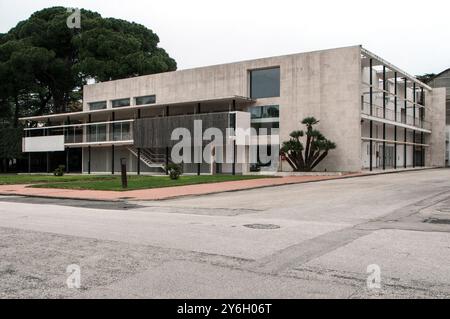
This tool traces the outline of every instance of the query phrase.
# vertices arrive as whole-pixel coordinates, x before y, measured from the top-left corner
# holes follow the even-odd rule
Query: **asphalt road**
[[[0,298],[223,298],[450,298],[450,170],[439,169],[318,182],[150,202],[116,203],[12,197],[0,197]],[[80,288],[68,288],[66,269],[73,264],[80,266]],[[368,269],[374,265],[379,271],[380,288],[367,284]]]

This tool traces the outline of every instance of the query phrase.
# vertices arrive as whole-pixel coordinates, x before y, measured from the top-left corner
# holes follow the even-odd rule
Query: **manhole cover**
[[[450,219],[442,219],[432,218],[428,218],[423,221],[426,223],[439,224],[443,224],[450,225]]]
[[[279,225],[271,224],[246,224],[248,225],[244,225],[244,227],[255,229],[277,229],[281,227]]]

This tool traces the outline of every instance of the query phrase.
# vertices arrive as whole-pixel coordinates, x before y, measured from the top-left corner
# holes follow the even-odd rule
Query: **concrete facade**
[[[446,153],[445,158],[446,166],[450,166],[450,160],[449,162],[450,154],[450,68],[433,77],[428,83],[431,87],[436,88],[441,88],[446,90],[446,112],[445,116],[446,120],[446,138],[445,142],[446,146]]]
[[[269,58],[172,72],[108,82],[85,86],[83,106],[84,111],[89,111],[89,103],[104,100],[109,101],[126,97],[144,96],[155,93],[158,104],[167,104],[188,101],[211,100],[229,96],[249,96],[249,70],[273,67],[280,67],[281,71],[280,83],[281,91],[280,97],[259,99],[250,106],[269,105],[280,105],[280,141],[288,140],[290,132],[300,128],[302,119],[312,115],[321,121],[317,128],[339,145],[321,165],[321,169],[352,171],[358,171],[360,167],[360,131],[358,126],[360,119],[359,111],[360,81],[360,46]],[[193,108],[188,103],[185,108]]]
[[[429,142],[430,146],[430,151],[427,153],[430,157],[427,162],[430,163],[430,166],[441,167],[445,165],[445,155],[446,132],[445,117],[446,111],[445,107],[446,99],[446,92],[445,88],[436,88],[432,90],[432,94],[428,99],[428,103],[432,106],[431,115],[432,135],[431,133]]]
[[[227,111],[250,111],[252,107],[275,105],[279,106],[279,143],[289,139],[290,132],[305,128],[300,124],[304,117],[313,116],[321,122],[316,127],[328,138],[338,145],[317,168],[318,171],[340,171],[355,172],[367,168],[366,144],[369,132],[368,123],[377,126],[386,124],[386,141],[396,125],[407,126],[409,135],[414,131],[424,135],[425,142],[419,145],[424,149],[426,166],[443,166],[445,153],[439,146],[445,136],[444,123],[441,116],[445,110],[445,97],[439,89],[435,91],[359,46],[348,47],[218,65],[93,84],[84,87],[83,112],[21,119],[25,121],[51,121],[51,126],[61,124],[68,116],[78,123],[107,122],[106,134],[111,133],[110,122],[141,118]],[[411,107],[405,107],[405,114],[415,117],[414,124],[392,122],[387,118],[378,116],[364,117],[364,104],[368,103],[365,82],[369,74],[373,79],[373,89],[380,85],[379,73],[373,68],[369,73],[365,64],[370,58],[377,65],[388,65],[390,71],[408,78],[407,84],[425,90],[426,106],[425,118],[433,125],[429,128],[423,128],[424,118],[420,118],[415,110],[423,107],[417,102],[407,102],[414,106],[414,114]],[[250,72],[255,69],[280,68],[280,95],[275,97],[252,99],[250,95]],[[110,146],[116,142],[103,143],[101,147],[83,137],[81,142],[67,147],[83,147],[83,172],[87,172],[87,147],[91,152],[90,172],[110,171],[112,163],[94,163],[98,158],[103,162],[111,161],[112,153]],[[126,154],[114,155],[118,162],[120,157],[135,158],[130,170],[136,171],[136,156],[128,154],[127,144],[114,148]],[[154,95],[157,101],[153,104],[140,106],[136,105],[136,97]],[[112,100],[130,98],[130,106],[112,108]],[[107,109],[90,111],[90,103],[106,101]],[[289,164],[271,166],[271,170],[289,170]],[[248,172],[248,164],[241,164],[235,171]],[[372,156],[372,166],[376,167],[377,159]],[[225,163],[223,172],[230,171],[229,167]],[[89,126],[84,126],[83,131],[86,136]],[[413,147],[420,146],[416,143],[407,154],[413,154]],[[141,170],[145,173],[145,165],[141,163]],[[407,165],[414,165],[411,157]],[[375,142],[372,135],[372,148]],[[398,156],[396,161],[403,162]]]

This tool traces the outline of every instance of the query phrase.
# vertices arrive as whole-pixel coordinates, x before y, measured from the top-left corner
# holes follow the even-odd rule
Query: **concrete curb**
[[[289,182],[282,184],[265,185],[239,189],[227,190],[196,194],[177,195],[165,198],[155,199],[151,199],[125,198],[126,196],[122,199],[106,199],[84,198],[80,198],[64,196],[52,196],[34,195],[36,194],[29,195],[9,193],[4,193],[0,192],[0,196],[18,196],[25,197],[46,198],[89,201],[102,202],[124,202],[131,201],[129,202],[162,201],[190,197],[195,197],[200,196],[234,192],[258,189],[273,187],[277,187],[289,185],[323,182],[332,181],[340,179],[346,179],[353,178],[374,176],[392,174],[404,173],[435,169],[441,169],[444,167],[429,167],[425,168],[416,168],[404,170],[390,171],[381,171],[366,173],[356,173],[352,175],[326,176],[331,178],[320,180],[301,181],[295,182]]]
[[[62,196],[47,196],[31,194],[29,195],[9,193],[4,193],[0,192],[0,196],[11,196],[30,197],[34,198],[53,199],[57,199],[78,200],[83,201],[104,202],[125,202],[125,200],[117,199],[112,199],[108,200],[104,199],[86,198],[81,198]]]
[[[346,179],[362,177],[374,176],[391,174],[404,173],[424,170],[435,169],[440,169],[438,167],[434,168],[421,168],[405,170],[398,171],[380,172],[364,173],[352,175],[330,176],[330,179],[316,180],[297,182],[289,182],[284,184],[272,185],[268,185],[258,186],[242,189],[228,190],[213,192],[198,194],[194,194],[180,195],[166,198],[151,200],[144,200],[140,199],[132,200],[131,201],[139,202],[144,201],[162,201],[182,198],[218,194],[223,193],[227,193],[265,188],[285,186],[289,185],[302,184],[323,182],[332,181],[340,179]]]

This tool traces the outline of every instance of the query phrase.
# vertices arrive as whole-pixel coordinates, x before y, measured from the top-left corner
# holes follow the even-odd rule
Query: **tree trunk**
[[[312,165],[320,155],[321,155],[320,150],[318,151],[311,156],[308,163],[307,164],[310,168]]]
[[[307,163],[309,158],[309,154],[311,143],[311,136],[309,135],[310,131],[309,127],[307,133],[307,139],[306,144],[304,160],[306,164]]]
[[[51,90],[51,94],[53,97],[54,112],[57,113],[61,113],[66,111],[66,100],[64,94],[64,92],[62,92],[56,88],[51,87],[53,88],[49,89]]]
[[[42,96],[42,94],[39,94],[39,114],[37,115],[44,115],[45,111],[45,108],[50,100],[52,96],[51,93],[49,93],[45,96]]]
[[[298,170],[298,166],[295,163],[289,156],[289,155],[286,154],[286,160],[290,166],[291,166],[294,171]]]
[[[7,173],[8,171],[8,160],[5,158],[4,157],[1,161],[2,165],[2,170],[0,170],[4,173]]]
[[[311,167],[311,170],[315,168],[327,155],[328,153],[328,151],[326,151],[320,156],[319,157],[319,158],[315,161]]]
[[[14,119],[13,124],[14,128],[17,128],[18,126],[19,112],[19,108],[20,108],[17,94],[15,94],[14,99],[15,106],[14,115]]]

